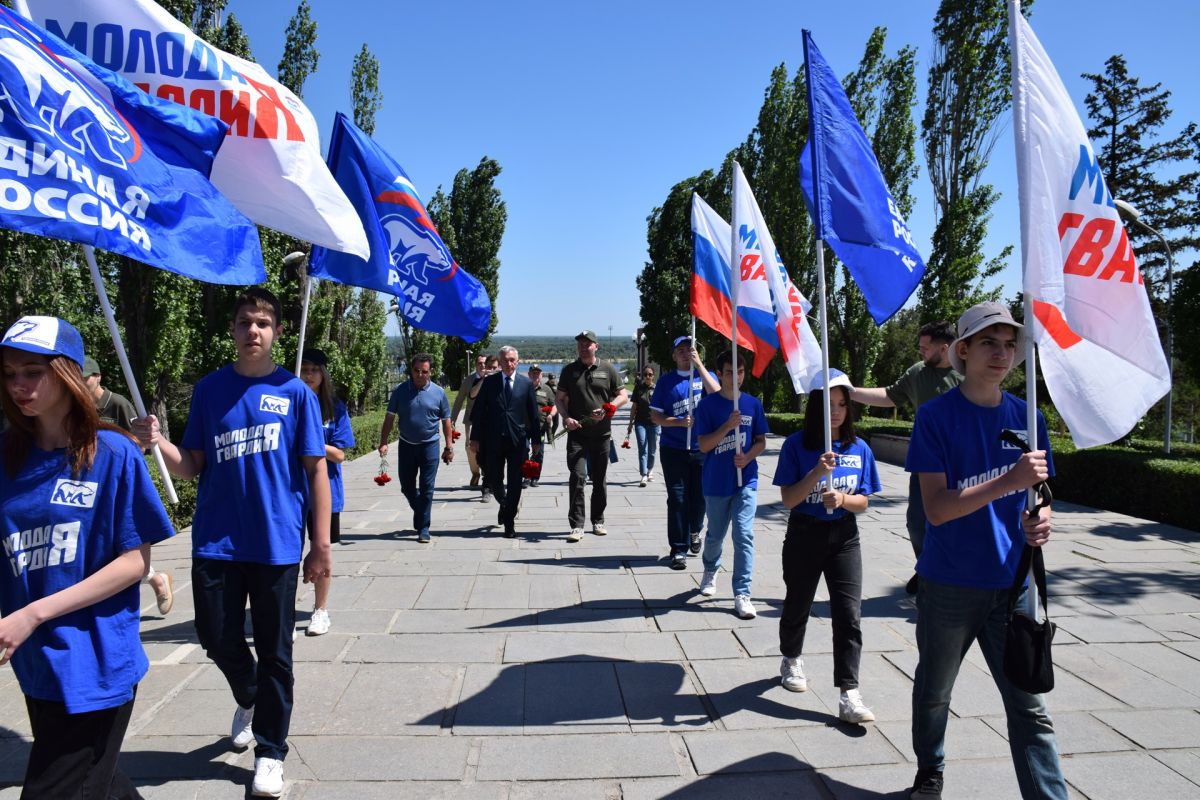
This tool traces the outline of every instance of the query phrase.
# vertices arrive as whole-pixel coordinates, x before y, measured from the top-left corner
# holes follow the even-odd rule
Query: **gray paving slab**
[[[409,512],[401,497],[370,484],[375,465],[369,457],[346,465],[348,498],[330,602],[333,630],[323,637],[303,637],[314,590],[303,584],[297,593],[296,698],[287,766],[288,798],[465,798],[469,800],[790,797],[891,797],[912,780],[910,728],[915,609],[901,588],[913,569],[904,521],[907,475],[893,465],[880,465],[884,491],[858,520],[864,535],[864,648],[859,677],[865,699],[879,719],[873,726],[837,723],[827,593],[820,587],[804,650],[811,690],[797,695],[779,687],[777,626],[784,593],[779,553],[788,517],[773,486],[760,490],[753,592],[760,618],[745,622],[734,617],[726,579],[715,599],[698,596],[699,560],[678,574],[665,563],[663,482],[639,489],[630,458],[611,467],[609,535],[566,544],[564,463],[561,449],[551,451],[542,487],[526,493],[514,541],[495,535],[495,508],[465,489],[466,465],[458,462],[440,471],[433,543],[421,546],[405,528]],[[1056,546],[1049,551],[1052,613],[1061,627],[1056,643],[1057,687],[1048,699],[1073,798],[1124,796],[1200,797],[1200,534],[1067,504],[1056,504]],[[143,590],[143,636],[152,665],[140,688],[124,752],[147,799],[245,797],[253,756],[227,749],[232,702],[226,682],[196,643],[189,586],[190,544],[187,530],[155,551],[155,566],[175,572],[178,601],[170,616],[159,619],[148,589]],[[952,698],[946,796],[994,798],[1018,796],[998,694],[977,649],[970,650]],[[14,798],[29,746],[24,702],[10,670],[0,670],[0,800]],[[761,466],[769,480],[782,438],[772,436]]]
[[[480,780],[544,780],[649,777],[678,775],[680,770],[668,733],[632,733],[552,736],[490,737],[482,739],[476,776]]]

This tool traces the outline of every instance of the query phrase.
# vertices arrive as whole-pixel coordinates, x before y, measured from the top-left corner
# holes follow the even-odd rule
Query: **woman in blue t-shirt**
[[[873,714],[862,701],[858,679],[862,645],[861,618],[862,562],[856,515],[868,509],[868,496],[880,490],[873,454],[868,445],[856,436],[850,408],[850,381],[841,371],[829,369],[832,452],[824,452],[824,400],[820,375],[808,398],[803,430],[789,436],[781,448],[774,484],[782,487],[782,500],[791,510],[782,556],[786,594],[779,626],[782,686],[791,691],[802,692],[808,690],[801,655],[810,612],[820,578],[824,574],[829,595],[833,630],[834,684],[840,688],[839,719],[856,724],[875,720]],[[832,487],[823,479],[831,477]]]
[[[149,666],[139,639],[140,580],[150,566],[150,545],[174,534],[138,447],[126,433],[100,420],[82,375],[83,343],[76,328],[54,317],[26,316],[9,328],[0,344],[4,389],[0,396],[8,426],[0,440],[0,531],[3,535],[0,578],[0,666],[10,661],[26,700],[33,738],[21,798],[69,797],[138,798],[138,791],[116,765],[132,710],[136,688]]]
[[[340,541],[340,513],[344,507],[344,489],[340,466],[345,461],[345,450],[356,445],[345,403],[336,398],[332,381],[327,370],[328,359],[324,351],[314,348],[305,348],[301,361],[301,379],[317,396],[320,403],[331,495],[330,540],[332,545]],[[331,577],[325,576],[314,580],[314,609],[305,635],[312,636],[323,635],[329,631],[331,623],[327,608]],[[311,534],[313,527],[310,521],[307,527]]]

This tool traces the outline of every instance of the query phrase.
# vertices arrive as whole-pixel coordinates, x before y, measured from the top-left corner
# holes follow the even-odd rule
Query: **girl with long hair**
[[[794,692],[808,690],[801,657],[806,629],[818,583],[824,575],[829,596],[833,631],[834,683],[840,690],[839,719],[856,724],[875,720],[873,714],[863,703],[858,682],[862,643],[861,619],[862,559],[856,516],[868,509],[869,495],[881,491],[871,447],[856,436],[850,405],[851,383],[845,374],[832,368],[829,372],[831,451],[825,453],[824,388],[818,375],[817,384],[809,393],[803,430],[790,435],[781,448],[774,484],[782,487],[782,502],[791,509],[782,557],[786,594],[779,627],[782,687]]]
[[[328,359],[324,352],[315,348],[305,348],[301,358],[301,379],[317,395],[321,410],[327,463],[331,494],[330,543],[334,544],[340,541],[340,513],[344,507],[344,488],[340,466],[345,461],[345,451],[356,444],[345,404],[336,397],[332,381],[327,369]],[[331,576],[322,576],[315,579],[314,609],[305,635],[314,636],[323,635],[329,631],[331,623],[327,608]],[[308,531],[314,530],[310,519]]]
[[[150,666],[139,638],[139,581],[149,568],[151,544],[174,534],[138,446],[126,433],[100,420],[82,375],[83,343],[76,328],[54,317],[26,316],[10,327],[0,344],[4,390],[0,395],[8,427],[0,437],[0,525],[5,536],[2,553],[9,563],[0,570],[0,665],[10,662],[25,696],[33,737],[21,798],[141,797],[118,767],[117,761],[139,682]]]

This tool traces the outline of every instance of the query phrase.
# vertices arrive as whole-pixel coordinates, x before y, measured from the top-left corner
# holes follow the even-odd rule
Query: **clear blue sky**
[[[461,167],[472,167],[486,154],[504,167],[498,183],[508,208],[508,225],[502,249],[498,309],[500,334],[567,334],[586,327],[629,337],[640,323],[635,279],[646,261],[645,218],[675,183],[719,163],[752,130],[771,68],[784,61],[792,73],[802,62],[801,28],[809,27],[827,60],[843,75],[855,68],[873,26],[887,26],[889,53],[908,43],[918,48],[919,101],[924,100],[935,0],[846,0],[834,4],[775,0],[750,3],[656,0],[401,3],[375,0],[310,0],[319,31],[320,66],[303,90],[326,138],[335,110],[351,111],[349,81],[352,59],[365,41],[380,60],[384,104],[377,120],[376,140],[403,164],[426,200]],[[1196,31],[1200,26],[1200,3],[1192,1],[1039,0],[1031,21],[1082,113],[1087,86],[1080,72],[1101,72],[1108,56],[1121,52],[1143,84],[1160,81],[1173,92],[1172,135],[1189,120],[1200,120],[1200,84],[1196,79]],[[274,74],[293,0],[230,0],[229,5],[248,31],[256,58]],[[1003,193],[992,222],[987,256],[1018,237],[1013,141],[1007,122],[985,178]],[[927,255],[934,210],[923,158],[911,226],[917,243]],[[1008,297],[1019,285],[1018,256],[1001,279]]]

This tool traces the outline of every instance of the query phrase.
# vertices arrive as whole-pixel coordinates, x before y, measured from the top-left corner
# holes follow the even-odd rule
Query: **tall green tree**
[[[369,136],[374,135],[377,113],[382,107],[383,96],[379,84],[380,64],[364,42],[352,65],[351,87],[354,111],[354,124]]]
[[[989,260],[982,249],[998,191],[981,180],[1001,130],[998,123],[1011,104],[1011,90],[1007,25],[1007,0],[942,0],[934,20],[934,45],[928,76],[928,92],[921,132],[929,173],[939,214],[926,273],[918,298],[925,319],[952,319],[976,301],[998,298],[1000,290],[985,291],[985,282],[999,273],[1013,250],[1010,244]],[[1028,15],[1032,4],[1024,2],[1021,12]]]
[[[1098,146],[1098,156],[1111,194],[1133,204],[1144,216],[1144,220],[1165,236],[1175,254],[1200,249],[1200,161],[1196,157],[1195,142],[1200,140],[1200,127],[1193,120],[1174,136],[1164,130],[1173,113],[1169,104],[1171,92],[1162,88],[1162,82],[1144,87],[1138,77],[1130,74],[1125,58],[1118,54],[1106,60],[1104,73],[1084,74],[1093,87],[1085,99],[1091,126],[1087,132]],[[1166,256],[1161,240],[1136,224],[1125,228],[1138,257],[1139,268],[1149,280],[1153,293],[1161,301],[1165,296],[1165,276]]]
[[[467,349],[477,351],[488,347],[498,322],[497,310],[499,273],[501,263],[498,254],[502,243],[507,221],[507,207],[495,182],[502,171],[501,164],[485,155],[473,170],[461,169],[455,176],[446,206],[448,219],[453,229],[456,247],[450,249],[457,263],[480,281],[485,288],[492,303],[492,313],[487,335],[472,346],[457,337],[450,337],[445,345],[443,364],[452,380],[464,363]]]
[[[277,67],[277,75],[280,82],[299,97],[303,97],[303,87],[308,77],[317,70],[320,55],[316,45],[317,39],[317,23],[311,18],[311,9],[307,0],[300,0],[296,11],[290,20],[286,31],[285,46]]]

